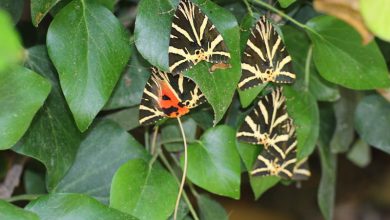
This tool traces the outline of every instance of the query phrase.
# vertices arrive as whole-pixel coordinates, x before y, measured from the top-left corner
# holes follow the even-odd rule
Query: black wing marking
[[[242,75],[238,85],[241,90],[244,90],[267,82],[286,83],[294,83],[296,74],[292,73],[291,58],[288,53],[281,38],[276,31],[270,22],[267,21],[265,16],[261,17],[252,30],[242,57],[241,65],[242,69]]]
[[[200,8],[188,0],[181,0],[175,12],[172,23],[168,53],[169,59],[169,69],[171,73],[175,75],[189,69],[198,63],[203,60],[213,63],[228,63],[230,59],[230,55],[221,35],[209,19],[200,9]]]

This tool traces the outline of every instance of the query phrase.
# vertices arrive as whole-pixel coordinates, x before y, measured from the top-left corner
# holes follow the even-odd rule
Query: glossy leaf
[[[96,125],[91,130],[82,142],[79,149],[74,163],[65,176],[53,190],[55,192],[61,192],[82,193],[93,197],[103,203],[108,204],[111,181],[115,173],[120,166],[130,159],[139,158],[147,159],[147,153],[139,143],[130,135],[115,123],[108,120],[104,120]]]
[[[121,110],[111,114],[107,115],[105,118],[115,122],[123,128],[121,129],[127,130],[131,130],[139,126],[139,106],[135,106],[127,109]]]
[[[143,160],[136,159],[134,160],[130,160],[119,168],[114,177],[112,183],[110,201],[110,206],[123,212],[132,214],[141,220],[164,220],[168,218],[173,211],[178,191],[178,185],[172,175],[165,170],[156,162],[151,168],[148,163]]]
[[[62,0],[35,0],[31,1],[31,16],[33,25],[37,27],[41,21],[46,15],[57,3],[61,1]]]
[[[247,171],[251,171],[253,167],[253,165],[257,157],[260,153],[261,152],[261,148],[260,145],[255,145],[244,142],[241,142],[237,141],[237,149],[241,157],[243,164],[244,162],[245,170]]]
[[[374,34],[383,39],[390,42],[390,28],[387,22],[390,20],[390,16],[388,12],[390,11],[390,2],[386,0],[378,0],[374,1],[366,0],[360,0],[360,10],[366,24]]]
[[[161,127],[161,142],[165,144],[164,145],[165,149],[172,152],[173,151],[178,151],[183,150],[183,144],[181,132],[176,120],[174,123],[170,124],[166,124]],[[183,128],[185,133],[186,140],[190,142],[191,141],[195,140],[196,131],[197,129],[197,125],[196,123],[193,119],[189,118],[186,120],[182,121]]]
[[[209,196],[201,194],[197,199],[200,212],[200,218],[203,220],[228,220],[228,215],[222,205],[210,198]]]
[[[24,210],[23,209],[6,202],[7,201],[0,200],[0,219],[7,219],[14,220],[12,219],[35,220],[39,220],[40,218],[34,213]]]
[[[353,141],[355,136],[354,129],[354,112],[358,103],[359,98],[357,93],[351,90],[341,89],[341,97],[338,101],[334,103],[334,110],[336,118],[336,126],[334,134],[331,139],[330,145],[332,153],[341,153],[346,152],[349,148]]]
[[[27,132],[17,145],[12,149],[17,152],[34,158],[40,161],[46,166],[47,172],[46,179],[47,183],[47,187],[50,191],[56,185],[68,170],[73,163],[75,157],[81,140],[81,135],[76,126],[62,94],[59,85],[55,70],[51,63],[46,51],[46,47],[42,46],[38,46],[29,49],[25,65],[40,73],[50,80],[53,88],[48,98],[42,108],[37,114]]]
[[[320,135],[318,145],[319,152],[320,156],[321,166],[321,178],[318,192],[317,199],[321,212],[326,220],[330,220],[333,219],[333,214],[335,199],[336,183],[337,161],[337,155],[332,153],[329,144],[334,131],[335,125],[335,120],[332,107],[329,105],[321,107],[320,115],[321,119],[320,130]]]
[[[187,178],[189,179],[195,184],[207,190],[216,194],[238,199],[240,195],[240,160],[236,145],[235,131],[231,128],[225,125],[221,125],[207,130],[202,136],[199,141],[194,142],[188,145],[188,165]],[[181,164],[183,168],[184,159],[182,154],[181,159]]]
[[[293,122],[296,127],[297,139],[298,140],[297,155],[298,159],[302,159],[310,155],[313,151],[315,147],[319,133],[319,112],[317,103],[313,96],[309,93],[304,91],[298,91],[291,87],[285,86],[284,89],[284,93],[286,97],[287,109],[289,116],[293,118]]]
[[[261,195],[274,186],[281,180],[280,177],[276,176],[255,176],[257,177],[250,176],[250,184],[256,200],[260,198],[261,196]]]
[[[214,111],[214,125],[221,120],[225,112],[230,104],[238,83],[240,76],[240,60],[239,37],[239,28],[234,16],[211,1],[195,0],[193,2],[198,5],[213,23],[221,34],[226,44],[231,55],[231,59],[230,63],[232,67],[224,70],[219,69],[212,73],[209,73],[209,66],[204,62],[198,64],[187,72],[185,74],[196,82],[212,107]],[[162,51],[168,51],[171,24],[173,15],[169,14],[169,11],[176,8],[178,1],[150,0],[143,0],[139,4],[135,27],[135,38],[136,45],[139,51],[145,59],[162,70],[168,71],[168,54]],[[159,19],[155,19],[157,15]]]
[[[361,138],[369,144],[378,149],[390,154],[390,137],[389,133],[390,125],[390,103],[388,102],[382,97],[378,95],[371,95],[363,98],[357,107],[355,114],[355,120],[354,118],[355,127]]]
[[[291,26],[285,25],[282,29],[286,46],[286,47],[292,58],[293,67],[297,75],[295,86],[299,88],[305,88],[305,77],[306,69],[308,70],[309,78],[309,91],[317,100],[322,101],[334,101],[340,98],[340,94],[337,86],[323,79],[318,73],[315,67],[313,62],[312,57],[308,57],[310,48],[312,46],[310,40],[305,33]],[[311,65],[307,69],[306,65]]]
[[[123,220],[134,220],[138,219],[130,215],[105,206],[94,199],[82,194],[52,194],[50,195],[42,196],[28,204],[25,209],[35,213],[39,216],[41,220],[66,220],[70,219],[75,220],[98,219]]]
[[[131,107],[140,104],[145,85],[151,74],[150,69],[150,64],[147,63],[136,50],[137,49],[133,48],[132,56],[129,65],[116,86],[116,87],[105,107],[105,109],[114,109],[126,107]]]
[[[297,0],[278,0],[279,4],[280,2],[281,7],[286,8],[296,1]]]
[[[358,139],[353,145],[347,155],[347,158],[351,161],[356,165],[362,168],[366,167],[371,161],[371,149],[369,145],[364,141],[362,139]]]
[[[48,95],[51,87],[48,81],[34,72],[26,68],[20,67],[16,67],[5,71],[0,71],[0,140],[0,149],[8,149],[18,141],[26,131],[38,109],[42,106],[44,101]]]
[[[28,170],[25,170],[23,175],[24,187],[26,191],[26,194],[44,194],[46,193],[45,182],[45,176],[40,173],[34,171],[30,169],[26,169]]]
[[[1,30],[0,39],[0,73],[5,75],[4,71],[10,71],[6,69],[14,65],[18,62],[22,60],[23,56],[23,48],[20,42],[19,37],[15,30],[11,19],[7,12],[3,11],[0,7],[0,26]]]
[[[11,16],[15,24],[18,23],[19,20],[22,14],[24,3],[24,1],[22,0],[2,0],[0,3],[0,9],[3,9],[8,12]]]
[[[89,1],[81,0],[74,0],[66,6],[56,15],[49,28],[47,36],[48,51],[51,58],[59,73],[61,87],[75,119],[77,125],[81,131],[85,131],[91,123],[94,118],[107,101],[111,94],[130,55],[128,36],[119,22],[111,12],[103,6]]]
[[[313,50],[313,58],[316,66],[322,77],[329,81],[351,89],[368,89],[381,88],[390,86],[390,79],[384,59],[377,45],[374,41],[366,45],[362,45],[360,36],[354,29],[345,23],[333,17],[325,16],[320,16],[310,20],[307,24],[310,28],[307,32],[314,45]]]

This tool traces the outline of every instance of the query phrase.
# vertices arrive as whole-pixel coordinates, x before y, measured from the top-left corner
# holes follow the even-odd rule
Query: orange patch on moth
[[[160,107],[166,115],[167,117],[172,118],[177,118],[182,116],[188,113],[189,112],[189,108],[185,107],[187,106],[182,105],[179,99],[171,88],[168,83],[164,81],[160,81],[161,91],[160,89],[159,96],[159,105]],[[165,112],[164,109],[168,109]]]

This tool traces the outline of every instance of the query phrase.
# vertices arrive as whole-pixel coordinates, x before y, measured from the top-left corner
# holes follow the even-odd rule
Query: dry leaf
[[[224,69],[231,68],[231,65],[230,64],[222,63],[217,63],[213,65],[212,65],[210,69],[208,70],[211,72],[213,72],[218,69]]]
[[[364,22],[359,10],[359,0],[314,0],[314,7],[317,11],[331,15],[336,17],[344,21],[349,24],[353,27],[359,32],[362,37],[363,44],[367,44],[374,38],[373,34],[369,31]]]

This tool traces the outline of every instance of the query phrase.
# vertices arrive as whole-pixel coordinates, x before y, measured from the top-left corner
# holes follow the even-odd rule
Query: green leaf
[[[188,149],[188,166],[187,177],[195,184],[207,190],[216,194],[233,198],[238,199],[240,195],[240,158],[236,146],[235,132],[232,128],[222,125],[207,130],[202,136],[199,141],[189,144]],[[181,159],[181,164],[183,168],[184,158],[182,154]]]
[[[119,125],[125,130],[131,130],[139,126],[139,106],[135,106],[130,108],[118,111],[107,116],[105,118],[115,122]]]
[[[337,86],[323,79],[318,73],[315,67],[313,62],[312,57],[308,57],[311,46],[310,40],[305,33],[291,26],[285,25],[282,29],[286,46],[288,51],[292,58],[293,67],[297,75],[297,80],[294,85],[298,88],[305,88],[305,74],[308,69],[309,76],[309,91],[317,100],[322,101],[333,101],[338,100],[340,96],[339,91]],[[310,65],[309,68],[306,70],[306,65]]]
[[[150,64],[148,64],[146,60],[145,61],[133,46],[131,60],[128,68],[123,74],[116,87],[111,97],[104,108],[105,109],[114,109],[126,107],[131,107],[140,104],[145,85],[147,81],[150,76]]]
[[[221,120],[225,112],[229,106],[237,86],[238,81],[241,73],[240,66],[240,60],[239,37],[239,28],[236,20],[233,15],[223,8],[220,7],[211,1],[195,0],[193,2],[198,5],[214,24],[221,34],[226,44],[231,55],[231,68],[223,70],[220,69],[210,74],[208,65],[203,61],[184,74],[191,78],[198,84],[214,111],[214,125]],[[144,58],[148,60],[153,65],[165,71],[168,71],[168,50],[172,16],[166,12],[176,8],[178,2],[172,3],[172,0],[167,1],[161,0],[143,0],[139,4],[135,27],[135,40],[137,48]]]
[[[177,220],[185,220],[187,216],[188,218],[189,209],[184,199],[182,198],[181,197],[179,204],[177,214]],[[172,214],[169,218],[169,220],[174,220],[173,213]]]
[[[278,0],[279,3],[282,8],[286,8],[296,1],[297,0]]]
[[[222,205],[212,199],[208,196],[204,194],[201,194],[197,199],[200,212],[200,219],[203,220],[228,220],[228,215]]]
[[[321,110],[320,115],[321,119],[320,130],[320,136],[318,146],[320,157],[322,171],[321,176],[320,184],[317,197],[318,203],[320,207],[321,212],[326,220],[330,220],[333,219],[333,214],[335,199],[336,182],[337,162],[337,155],[332,153],[329,145],[331,137],[334,131],[335,125],[335,120],[331,104],[319,109]]]
[[[335,131],[331,140],[330,145],[332,153],[342,153],[347,152],[354,139],[354,112],[358,103],[359,99],[357,92],[350,90],[345,89],[341,89],[341,97],[338,101],[334,103],[334,110],[336,118],[336,126]]]
[[[18,23],[19,20],[22,14],[24,6],[24,1],[22,0],[2,0],[0,3],[0,9],[4,9],[6,11],[11,15],[13,20],[15,24]]]
[[[298,160],[302,159],[310,155],[314,150],[319,133],[319,112],[316,100],[314,98],[310,93],[303,91],[298,91],[291,87],[285,86],[284,89],[284,93],[286,97],[287,110],[289,114],[293,119],[293,122],[296,127],[297,138],[298,142],[297,156]]]
[[[35,114],[42,105],[49,93],[51,87],[49,82],[42,77],[30,70],[22,67],[18,67],[5,71],[0,71],[0,140],[0,149],[8,149],[18,141],[26,131],[32,120]]]
[[[356,165],[362,168],[366,167],[371,161],[371,149],[369,145],[364,141],[362,139],[358,139],[353,145],[347,155],[347,158],[351,161]]]
[[[35,27],[38,27],[39,24],[46,15],[57,3],[61,1],[62,0],[34,0],[32,1],[31,2],[31,16],[32,22]]]
[[[111,181],[117,169],[129,159],[140,158],[147,160],[147,153],[139,143],[130,135],[115,123],[107,120],[104,120],[92,128],[81,144],[74,163],[65,176],[53,190],[55,192],[62,192],[81,193],[91,196],[104,203],[108,203]]]
[[[13,26],[12,20],[8,14],[0,8],[0,27],[1,31],[0,38],[0,74],[5,74],[6,69],[13,66],[18,62],[22,60],[23,56],[23,48],[20,41],[19,37]]]
[[[30,169],[26,169],[28,170],[25,170],[23,175],[24,187],[25,189],[27,194],[46,194],[45,181],[44,175],[34,171]]]
[[[110,201],[110,206],[123,212],[132,214],[141,220],[164,220],[168,218],[173,211],[178,191],[178,186],[173,176],[166,171],[157,162],[150,168],[148,163],[143,160],[135,159],[136,160],[131,160],[121,166],[115,174],[112,183]]]
[[[388,102],[382,97],[378,95],[371,95],[363,98],[358,105],[356,110],[354,119],[355,127],[361,138],[369,144],[389,154],[390,154],[390,136],[388,131],[390,130],[390,103]]]
[[[66,6],[56,15],[49,28],[47,36],[48,51],[51,58],[59,73],[61,87],[75,119],[77,126],[81,131],[85,131],[91,123],[94,118],[107,101],[111,94],[130,55],[128,36],[122,26],[113,14],[106,8],[98,4],[89,1],[81,0],[74,0]]]
[[[29,48],[25,65],[35,71],[40,73],[50,80],[53,88],[45,103],[36,116],[27,132],[17,145],[13,149],[14,151],[34,158],[42,162],[47,167],[47,187],[50,191],[60,180],[68,170],[72,164],[76,155],[81,139],[81,135],[75,124],[61,92],[55,70],[51,63],[46,51],[46,47],[42,46]]]
[[[346,87],[352,89],[370,89],[386,87],[390,86],[390,79],[384,59],[377,45],[374,41],[366,45],[362,45],[360,36],[352,27],[341,21],[333,17],[325,16],[319,16],[310,20],[307,24],[310,28],[307,32],[314,45],[313,50],[313,58],[316,66],[322,77],[329,81]]]
[[[390,16],[388,12],[390,11],[390,2],[386,0],[378,0],[374,1],[366,0],[360,0],[359,3],[361,13],[366,24],[373,33],[384,40],[390,41],[390,28],[387,22],[390,20]]]
[[[213,127],[213,113],[211,109],[211,107],[205,108],[201,108],[201,107],[197,109],[196,109],[190,114],[191,118],[192,118],[197,122],[198,126],[202,128],[203,130],[207,130],[209,128]]]
[[[31,220],[39,220],[39,217],[34,213],[24,210],[23,209],[6,202],[7,201],[0,200],[0,219],[7,219],[14,220],[12,219],[18,220],[16,219]]]
[[[255,176],[257,177],[250,176],[250,184],[254,194],[256,200],[260,198],[263,193],[274,186],[280,181],[280,177],[276,176]]]
[[[29,203],[26,207],[27,210],[34,212],[39,215],[41,220],[68,220],[70,219],[75,220],[98,219],[123,220],[134,220],[138,219],[130,215],[105,206],[94,199],[82,194],[53,194],[40,197],[36,200]]]
[[[183,150],[184,146],[183,145],[183,141],[180,129],[177,123],[177,121],[173,121],[176,123],[168,124],[166,123],[162,126],[161,131],[161,141],[164,145],[164,146],[167,151],[174,152]],[[195,140],[196,130],[197,132],[197,125],[196,123],[193,119],[189,118],[188,119],[183,121],[182,123],[185,134],[185,136],[188,142]]]
[[[257,157],[260,153],[261,152],[261,148],[260,145],[255,145],[244,142],[237,142],[237,149],[245,166],[245,170],[248,171],[252,170],[253,166],[254,163]]]

